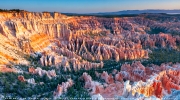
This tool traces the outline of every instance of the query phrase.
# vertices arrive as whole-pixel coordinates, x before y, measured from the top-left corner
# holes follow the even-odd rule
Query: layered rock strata
[[[17,52],[16,51],[22,54],[25,53],[29,54],[33,52],[37,52],[42,51],[52,43],[56,43],[59,48],[55,48],[55,52],[59,52],[59,54],[65,54],[71,57],[81,57],[84,59],[95,61],[99,61],[112,59],[118,61],[122,59],[131,59],[129,60],[144,58],[148,58],[148,52],[141,47],[147,48],[152,47],[172,48],[177,49],[176,45],[180,42],[180,37],[162,33],[158,34],[146,34],[146,31],[149,29],[165,27],[163,32],[170,32],[175,31],[172,27],[178,27],[178,23],[171,24],[171,28],[167,28],[167,23],[160,23],[157,21],[158,24],[151,20],[140,17],[118,18],[109,18],[87,17],[70,17],[63,15],[59,13],[35,13],[23,11],[18,13],[14,12],[0,12],[0,31],[3,44],[0,45],[1,52],[0,53],[2,64],[6,64],[11,62],[16,63],[28,63],[19,54],[13,52]],[[61,51],[62,49],[66,51]],[[56,50],[60,48],[61,50]]]

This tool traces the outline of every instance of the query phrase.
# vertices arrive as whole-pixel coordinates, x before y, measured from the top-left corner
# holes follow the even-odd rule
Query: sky
[[[0,9],[18,9],[36,12],[40,12],[45,11],[53,12],[72,13],[88,13],[107,12],[113,12],[125,10],[136,10],[155,9],[180,9],[180,0],[0,0]]]

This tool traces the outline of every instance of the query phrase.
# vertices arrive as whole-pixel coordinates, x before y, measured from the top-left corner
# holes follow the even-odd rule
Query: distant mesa
[[[142,14],[145,13],[143,14],[147,13],[156,14],[160,13],[169,14],[180,14],[180,10],[179,9],[175,10],[165,10],[161,9],[163,10],[155,9],[150,9],[146,10],[126,10],[114,12],[109,12],[95,13],[91,13],[93,16],[93,14],[96,15],[121,15],[136,14]]]

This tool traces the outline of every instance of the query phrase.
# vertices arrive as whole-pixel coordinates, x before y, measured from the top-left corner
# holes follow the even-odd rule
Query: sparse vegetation
[[[91,38],[100,37],[106,36],[106,33],[104,32],[95,33],[91,32],[89,32],[85,34],[91,37]]]
[[[158,28],[154,28],[150,30],[151,31],[147,33],[152,34],[159,34],[161,32],[165,33],[166,31],[164,29]]]

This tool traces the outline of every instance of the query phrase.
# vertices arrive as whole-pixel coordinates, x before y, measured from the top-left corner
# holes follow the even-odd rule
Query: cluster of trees
[[[0,78],[1,78],[0,82],[0,86],[4,87],[3,88],[3,89],[4,90],[0,91],[1,95],[2,93],[6,95],[7,94],[12,94],[12,96],[19,97],[32,97],[34,95],[41,95],[47,92],[47,94],[43,96],[46,97],[52,97],[53,95],[53,91],[56,89],[57,85],[63,82],[67,81],[68,80],[64,77],[57,77],[50,80],[45,74],[43,77],[37,76],[39,75],[34,75],[25,73],[21,74],[21,75],[22,75],[26,78],[24,79],[33,78],[34,78],[36,83],[42,82],[45,84],[40,84],[32,85],[34,84],[29,84],[26,82],[20,82],[18,79],[18,75],[20,75],[20,74],[16,73],[0,73]]]
[[[160,32],[165,33],[166,32],[165,29],[157,28],[153,28],[147,33],[152,34],[159,34]]]
[[[0,12],[19,12],[24,11],[26,10],[14,9],[9,9],[11,10],[4,9],[0,9]]]
[[[85,33],[92,38],[98,37],[102,37],[107,35],[106,32],[102,32],[104,31],[97,33],[96,33],[91,32]]]
[[[160,64],[164,63],[172,62],[173,63],[180,62],[180,52],[176,50],[170,49],[155,49],[151,51],[153,52],[149,54],[149,59],[145,61],[141,62],[145,65],[150,64],[162,65]]]
[[[163,22],[165,21],[170,22],[172,21],[177,22],[179,20],[180,20],[179,14],[170,14],[161,13],[157,14],[143,14],[142,18],[143,16],[144,18],[156,21]]]
[[[78,17],[83,16],[91,16],[100,17],[109,18],[122,17],[136,17],[140,15],[138,14],[125,14],[119,15],[115,15],[111,14],[113,15],[103,14],[83,14],[69,13],[61,13],[66,15],[69,16],[80,16]]]

